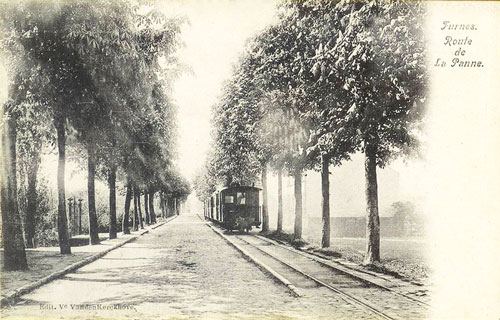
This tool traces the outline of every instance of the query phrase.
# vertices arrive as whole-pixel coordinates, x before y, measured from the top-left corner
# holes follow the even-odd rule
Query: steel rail
[[[429,304],[392,288],[383,285],[362,277],[349,272],[345,270],[340,269],[330,264],[320,260],[312,255],[293,248],[288,247],[281,243],[264,237],[259,235],[250,235],[287,250],[305,257],[321,264],[322,265],[327,267],[363,282],[380,288],[413,301],[422,305],[429,306]],[[346,268],[353,269],[346,266],[344,266]]]
[[[320,285],[329,289],[335,292],[341,296],[349,303],[354,304],[360,305],[365,308],[381,317],[385,319],[391,320],[395,320],[397,319],[390,316],[370,305],[356,297],[341,290],[320,280],[313,276],[308,274],[284,261],[283,261],[275,256],[242,238],[237,235],[235,235],[236,238],[246,243],[256,249],[260,251],[279,262],[305,277],[315,282]]]

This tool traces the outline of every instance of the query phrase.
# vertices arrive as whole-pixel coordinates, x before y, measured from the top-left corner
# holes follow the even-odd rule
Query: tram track
[[[303,276],[313,281],[317,284],[330,290],[338,294],[347,302],[361,307],[383,319],[395,320],[395,318],[379,310],[375,307],[367,303],[361,299],[354,296],[343,291],[303,271],[296,267],[291,264],[281,260],[267,251],[262,249],[248,241],[242,238],[241,236],[235,235],[236,238],[244,242],[258,250],[268,256],[272,258]]]
[[[297,297],[309,297],[334,295],[356,308],[360,309],[371,318],[384,319],[419,319],[424,318],[427,307],[426,303],[415,298],[356,274],[352,273],[344,268],[337,268],[326,261],[321,261],[320,257],[308,254],[259,235],[249,234],[227,233],[221,229],[206,222],[208,226],[244,255],[249,260],[287,287],[292,294]]]
[[[347,266],[342,265],[340,266],[331,264],[333,263],[320,256],[311,254],[288,246],[274,240],[269,239],[265,237],[258,235],[251,235],[259,239],[280,247],[287,250],[312,260],[324,266],[332,269],[353,278],[366,283],[370,285],[375,286],[399,296],[401,296],[414,302],[420,305],[428,307],[429,305],[428,303],[420,300],[408,294],[402,292],[392,287],[374,281],[356,274],[351,271],[359,272],[363,271],[353,269]],[[381,279],[385,281],[382,277]],[[372,274],[368,274],[372,276]]]

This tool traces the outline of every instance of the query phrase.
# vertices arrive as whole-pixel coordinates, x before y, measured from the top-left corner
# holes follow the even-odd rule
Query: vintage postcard
[[[0,0],[0,107],[1,298],[0,319],[500,319],[500,1],[292,0]]]

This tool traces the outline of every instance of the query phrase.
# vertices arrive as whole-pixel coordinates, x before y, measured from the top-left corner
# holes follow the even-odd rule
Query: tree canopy
[[[425,12],[421,2],[391,2],[378,0],[356,1],[285,1],[280,4],[278,21],[250,39],[245,51],[236,65],[219,101],[214,108],[214,121],[213,150],[195,184],[199,197],[207,197],[222,176],[229,177],[226,182],[252,183],[259,162],[269,163],[276,168],[286,167],[296,178],[296,216],[301,212],[300,172],[305,169],[322,167],[324,187],[328,187],[328,165],[339,166],[355,152],[363,152],[366,158],[366,181],[368,248],[366,263],[378,262],[379,225],[376,168],[386,166],[392,159],[418,153],[418,135],[424,112],[427,78],[425,64],[425,42],[422,23]],[[329,220],[328,206],[324,212]]]
[[[23,160],[33,158],[38,160],[21,162],[29,167],[38,166],[41,146],[48,143],[57,143],[59,156],[58,185],[59,208],[58,221],[61,253],[70,253],[67,224],[64,169],[66,158],[66,143],[71,145],[71,152],[80,152],[79,158],[88,163],[88,190],[90,237],[92,243],[98,243],[96,228],[94,182],[95,176],[107,180],[110,187],[110,224],[116,224],[115,186],[117,179],[149,193],[167,191],[183,201],[191,189],[175,168],[176,148],[176,122],[177,108],[170,97],[172,84],[180,69],[175,53],[180,44],[179,36],[182,20],[167,18],[153,8],[116,0],[101,0],[93,2],[76,0],[62,3],[57,1],[8,3],[1,4],[1,51],[6,58],[11,90],[8,103],[3,106],[4,119],[11,118],[10,127],[18,131],[5,132],[5,139],[15,140]],[[116,226],[110,226],[110,233],[116,234]],[[9,177],[11,168],[5,168]],[[19,215],[13,211],[9,217]],[[4,240],[10,242],[8,234]],[[68,135],[77,139],[67,139]]]

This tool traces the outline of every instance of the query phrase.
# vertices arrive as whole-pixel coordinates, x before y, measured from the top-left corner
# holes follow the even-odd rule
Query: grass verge
[[[311,253],[318,254],[329,259],[343,259],[356,264],[360,268],[369,271],[387,275],[410,282],[414,284],[421,285],[427,282],[429,275],[429,271],[428,267],[422,264],[395,258],[385,259],[382,255],[381,263],[366,265],[363,264],[363,254],[358,251],[348,247],[333,245],[328,248],[322,248],[303,239],[294,239],[293,234],[284,232],[279,233],[275,232],[271,232],[263,235],[271,239],[286,243],[294,247]]]

